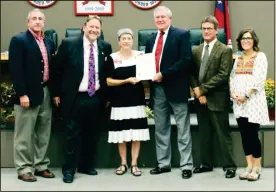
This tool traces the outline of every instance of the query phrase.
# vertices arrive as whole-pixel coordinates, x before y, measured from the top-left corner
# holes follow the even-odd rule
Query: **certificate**
[[[155,57],[153,53],[145,53],[147,54],[143,54],[136,56],[136,78],[139,80],[152,80],[156,74]]]

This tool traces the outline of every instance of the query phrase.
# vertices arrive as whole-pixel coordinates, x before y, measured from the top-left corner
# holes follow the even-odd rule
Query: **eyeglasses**
[[[248,41],[254,39],[251,37],[243,37],[240,39],[244,41],[247,40]]]
[[[201,30],[203,31],[207,30],[208,31],[215,29],[213,28],[207,27],[209,28],[202,27]]]

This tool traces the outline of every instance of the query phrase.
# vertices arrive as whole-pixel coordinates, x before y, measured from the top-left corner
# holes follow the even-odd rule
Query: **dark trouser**
[[[63,173],[67,172],[74,173],[77,167],[80,169],[88,169],[93,167],[94,165],[95,156],[100,132],[99,121],[103,106],[99,99],[97,94],[91,97],[88,96],[87,91],[82,93],[78,93],[74,105],[72,109],[71,117],[65,125],[66,133],[66,146],[64,160],[64,164],[62,168]]]
[[[220,154],[223,170],[231,169],[235,169],[237,168],[234,161],[233,156],[232,143],[232,139],[229,130],[229,115],[228,110],[222,111],[213,111],[209,110],[207,106],[201,105],[198,104],[197,112],[197,116],[199,129],[200,144],[201,164],[204,166],[212,168],[213,166],[213,148],[212,144],[215,135],[218,139],[218,146],[213,147],[220,147],[221,155]]]
[[[258,133],[260,126],[259,124],[253,123],[248,122],[248,118],[241,117],[237,119],[238,126],[241,134],[243,148],[246,156],[251,155],[255,158],[260,158],[261,156],[261,143],[258,136]]]

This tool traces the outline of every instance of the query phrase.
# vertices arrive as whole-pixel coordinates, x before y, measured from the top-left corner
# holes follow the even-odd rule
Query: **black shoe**
[[[91,168],[87,170],[83,169],[78,169],[78,173],[81,173],[91,175],[96,175],[99,173],[93,168]]]
[[[150,174],[154,175],[164,173],[169,172],[172,170],[169,168],[161,168],[157,167],[155,168],[151,170],[150,169]]]
[[[74,175],[70,173],[65,173],[63,177],[63,181],[66,183],[72,183],[73,181],[73,179]]]
[[[232,169],[229,169],[226,171],[225,178],[232,178],[236,176],[236,170]]]
[[[193,171],[193,173],[200,173],[209,172],[213,171],[213,168],[202,166],[200,167],[196,167]]]
[[[183,170],[182,173],[182,178],[184,179],[188,179],[192,177],[192,171],[190,170]]]

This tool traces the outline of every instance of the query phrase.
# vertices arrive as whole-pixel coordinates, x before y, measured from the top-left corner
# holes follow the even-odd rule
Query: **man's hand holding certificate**
[[[139,80],[151,80],[155,77],[156,73],[155,61],[155,57],[153,53],[145,53],[147,54],[143,54],[136,56],[136,78]]]

